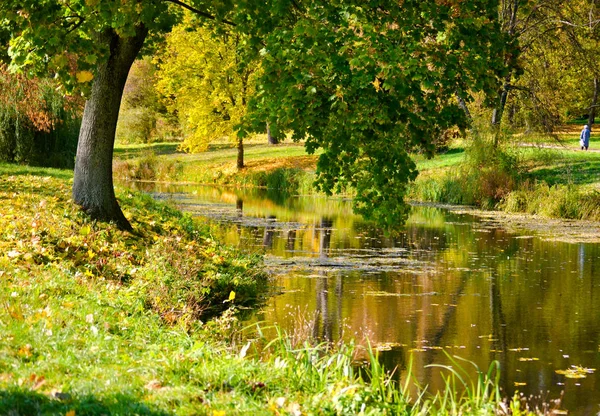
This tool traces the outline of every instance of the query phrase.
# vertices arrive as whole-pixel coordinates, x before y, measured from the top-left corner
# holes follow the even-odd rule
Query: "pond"
[[[600,409],[600,371],[592,371],[600,366],[600,244],[570,244],[544,240],[534,235],[508,232],[492,222],[434,207],[416,206],[400,234],[393,238],[386,237],[376,227],[353,214],[350,201],[317,197],[284,197],[264,192],[187,186],[156,189],[152,192],[159,198],[173,198],[182,209],[217,222],[218,238],[247,250],[263,251],[277,291],[253,319],[265,325],[276,324],[294,336],[310,336],[329,341],[353,339],[364,346],[367,338],[380,352],[380,358],[388,369],[396,369],[395,376],[402,379],[407,375],[412,357],[412,374],[422,384],[433,390],[443,387],[440,369],[429,364],[450,364],[447,354],[471,361],[485,372],[495,359],[501,364],[501,386],[507,396],[519,391],[527,395],[541,395],[541,400],[557,399],[564,392],[562,407],[572,414],[596,414]],[[584,378],[569,378],[555,371],[572,369],[572,365],[589,369]],[[462,361],[464,368],[472,368],[471,364]]]

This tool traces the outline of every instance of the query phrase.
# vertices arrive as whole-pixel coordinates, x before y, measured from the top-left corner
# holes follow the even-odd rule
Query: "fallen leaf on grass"
[[[44,376],[39,376],[35,374],[30,375],[30,380],[33,384],[34,385],[30,388],[33,390],[37,390],[41,387],[46,383],[46,380]]]
[[[158,390],[162,388],[163,387],[161,382],[158,380],[152,380],[146,384],[145,387],[146,389],[151,390]]]

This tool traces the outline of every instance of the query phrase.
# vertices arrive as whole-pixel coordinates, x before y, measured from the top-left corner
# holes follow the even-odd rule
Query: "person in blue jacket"
[[[581,150],[588,150],[590,137],[590,130],[588,125],[586,124],[581,132],[580,137],[580,142]]]

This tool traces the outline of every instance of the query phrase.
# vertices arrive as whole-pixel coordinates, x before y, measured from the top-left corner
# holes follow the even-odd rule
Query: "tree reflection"
[[[276,217],[272,215],[270,215],[267,219],[267,224],[265,228],[263,240],[263,246],[268,249],[271,249],[273,245],[273,240],[275,227]]]

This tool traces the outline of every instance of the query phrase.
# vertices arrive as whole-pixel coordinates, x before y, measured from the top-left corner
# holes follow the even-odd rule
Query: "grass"
[[[369,348],[370,365],[360,372],[355,361],[356,348],[351,345],[326,345],[293,339],[282,333],[273,339],[265,339],[259,327],[241,329],[237,315],[257,302],[266,289],[260,259],[221,245],[211,237],[210,230],[174,209],[142,195],[122,191],[117,193],[124,211],[134,227],[134,234],[121,233],[109,224],[92,223],[69,199],[70,173],[0,164],[0,307],[0,414],[15,415],[224,415],[247,414],[267,415],[426,414],[500,414],[509,401],[500,401],[495,382],[480,372],[475,382],[479,387],[466,395],[452,385],[434,397],[417,388],[419,396],[410,398],[407,392],[414,389],[412,378],[396,385]]]
[[[275,146],[266,144],[266,140],[259,142],[255,140],[245,144],[244,151],[245,168],[239,172],[236,166],[237,149],[228,143],[213,144],[206,153],[188,154],[177,151],[177,147],[173,143],[157,144],[145,146],[141,145],[128,146],[118,145],[115,150],[116,158],[114,166],[115,176],[121,179],[143,180],[238,186],[245,186],[286,189],[290,193],[314,193],[312,185],[317,156],[307,154],[302,143],[285,142]]]

